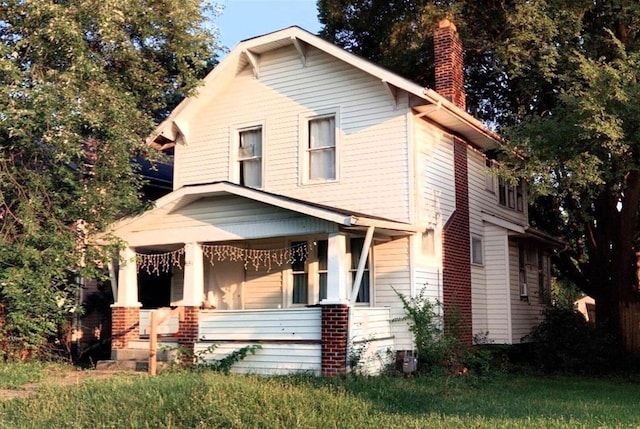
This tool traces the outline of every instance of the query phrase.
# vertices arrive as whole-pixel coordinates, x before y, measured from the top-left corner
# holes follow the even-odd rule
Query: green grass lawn
[[[593,379],[567,376],[548,378],[520,375],[498,374],[480,378],[471,376],[458,377],[374,378],[322,379],[306,377],[283,377],[225,376],[207,372],[196,373],[174,372],[154,377],[126,377],[95,381],[72,387],[46,387],[30,398],[0,402],[0,428],[361,428],[640,428],[640,384],[620,379]]]

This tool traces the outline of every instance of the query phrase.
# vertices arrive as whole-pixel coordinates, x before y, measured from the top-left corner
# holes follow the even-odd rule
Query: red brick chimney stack
[[[447,19],[444,19],[439,22],[437,27],[434,31],[435,84],[435,91],[446,98],[454,104],[464,110],[466,107],[464,84],[463,61],[463,53],[462,44],[455,25]]]

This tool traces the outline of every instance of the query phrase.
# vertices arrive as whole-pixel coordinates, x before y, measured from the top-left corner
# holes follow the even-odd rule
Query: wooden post
[[[150,376],[155,376],[157,371],[157,329],[156,310],[152,310],[150,314],[150,342],[148,372]]]

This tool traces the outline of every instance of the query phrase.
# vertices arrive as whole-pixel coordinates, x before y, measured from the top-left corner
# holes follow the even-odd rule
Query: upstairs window
[[[309,181],[328,181],[336,179],[336,119],[334,115],[312,118],[308,123],[307,162],[307,172]]]
[[[500,178],[498,182],[498,201],[500,205],[522,212],[524,211],[524,191],[523,182],[519,181],[517,185],[513,186],[508,185],[504,179]]]
[[[239,130],[239,145],[237,158],[239,175],[239,184],[245,186],[258,188],[262,188],[262,127]]]
[[[495,161],[489,158],[485,158],[485,189],[491,193],[495,193],[495,176],[491,172]]]

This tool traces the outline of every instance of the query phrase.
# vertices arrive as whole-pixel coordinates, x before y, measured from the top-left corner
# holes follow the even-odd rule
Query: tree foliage
[[[144,140],[153,129],[155,121],[166,114],[167,106],[188,94],[198,83],[198,78],[214,56],[214,44],[199,1],[146,0],[4,0],[0,4],[0,301],[4,308],[4,323],[0,331],[0,345],[6,351],[40,346],[45,338],[54,335],[67,311],[72,310],[78,276],[94,276],[104,258],[95,247],[86,246],[86,238],[120,216],[140,209],[139,189],[142,183],[132,158],[145,150]]]
[[[508,138],[503,162],[506,168],[528,178],[532,197],[531,221],[537,226],[568,241],[571,246],[560,253],[557,261],[565,276],[597,300],[598,319],[623,337],[629,338],[620,325],[620,303],[638,301],[638,279],[636,273],[639,225],[638,210],[640,199],[640,113],[637,102],[640,90],[637,81],[640,63],[640,2],[629,0],[604,1],[582,0],[558,0],[418,1],[318,0],[320,20],[324,25],[322,35],[419,83],[433,86],[431,32],[438,20],[447,17],[456,23],[465,47],[467,105],[471,111],[502,131]]]

